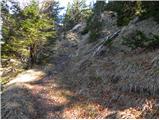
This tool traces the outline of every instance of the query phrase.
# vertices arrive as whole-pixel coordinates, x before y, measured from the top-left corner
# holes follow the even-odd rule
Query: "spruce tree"
[[[87,28],[90,32],[90,35],[89,42],[93,42],[97,40],[97,38],[101,37],[100,36],[101,31],[103,24],[103,22],[101,18],[101,13],[102,13],[104,9],[105,3],[104,1],[97,1],[94,6],[93,11],[93,13],[91,17],[88,21]]]
[[[41,50],[43,46],[47,41],[47,40],[52,39],[55,37],[56,33],[54,29],[54,22],[52,18],[46,13],[42,13],[39,7],[37,2],[32,1],[33,2],[22,10],[20,10],[16,15],[15,13],[11,14],[7,13],[9,14],[4,13],[4,15],[8,21],[4,21],[7,22],[3,24],[2,33],[3,31],[3,39],[5,42],[5,43],[2,47],[2,51],[5,51],[3,55],[7,55],[12,58],[14,56],[24,62],[24,58],[26,63],[27,62],[31,68],[37,61],[37,55]],[[8,54],[12,53],[13,55],[11,56]]]
[[[42,13],[40,13],[38,6],[39,5],[35,2],[33,2],[30,6],[26,7],[21,13],[22,18],[20,20],[20,27],[22,30],[22,34],[24,43],[28,45],[29,49],[29,55],[31,66],[35,63],[36,63],[36,55],[42,46],[47,41],[49,37],[50,39],[55,36],[55,33],[53,23],[53,19],[48,16],[48,14]]]
[[[77,24],[83,21],[85,21],[89,17],[91,13],[91,9],[89,8],[88,7],[86,4],[85,0],[74,0],[73,3],[73,4],[68,3],[66,13],[64,17],[64,21],[63,22],[65,30],[68,30],[75,26]]]

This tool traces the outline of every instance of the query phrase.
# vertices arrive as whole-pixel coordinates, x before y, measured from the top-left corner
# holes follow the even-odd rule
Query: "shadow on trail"
[[[101,83],[96,83],[96,81],[90,80],[89,85],[87,82],[86,85],[87,91],[81,93],[77,87],[83,87],[81,83],[85,82],[85,80],[81,80],[80,82],[71,80],[62,78],[61,73],[66,68],[63,66],[68,64],[69,58],[65,56],[65,58],[58,58],[56,63],[58,67],[55,68],[51,73],[57,72],[57,74],[52,74],[35,81],[25,83],[21,83],[15,84],[9,87],[3,91],[2,96],[2,105],[1,109],[2,113],[2,118],[9,119],[7,118],[14,119],[23,119],[27,118],[38,119],[47,119],[82,118],[87,118],[100,119],[107,118],[105,119],[112,118],[122,118],[122,116],[127,116],[124,118],[135,118],[131,116],[130,117],[130,113],[126,113],[123,115],[119,114],[120,111],[125,111],[130,110],[130,108],[135,109],[132,111],[132,115],[139,113],[136,111],[141,111],[145,107],[142,105],[146,104],[146,99],[149,102],[153,100],[148,97],[139,95],[135,93],[128,93],[120,91],[114,90],[115,89],[106,90]],[[154,118],[158,117],[157,112],[148,117],[147,113],[143,118]],[[153,112],[145,110],[149,113]],[[105,86],[108,87],[110,86]]]
[[[70,106],[73,102],[70,101],[65,103],[66,104],[60,104],[48,97],[44,97],[40,95],[42,95],[44,91],[40,91],[39,94],[37,94],[33,93],[33,91],[28,89],[25,85],[21,84],[16,84],[13,86],[11,86],[5,90],[4,91],[1,96],[2,96],[1,105],[2,119],[42,119],[47,119],[45,118],[51,119],[49,118],[59,119],[63,118],[63,110],[66,106]],[[76,98],[76,97],[68,95],[67,98],[71,99]]]
[[[105,119],[112,118],[123,118],[121,117],[128,118],[157,118],[159,109],[156,105],[158,102],[159,97],[153,96],[144,95],[134,92],[124,92],[113,88],[113,90],[111,84],[105,86],[111,88],[110,90],[106,90],[104,87],[103,83],[96,83],[96,81],[90,80],[89,85],[87,82],[87,91],[82,93],[81,93],[79,89],[76,89],[80,86],[86,82],[83,81],[87,81],[85,79],[80,81],[74,80],[74,81],[69,78],[64,79],[64,76],[62,79],[62,74],[59,74],[59,76],[55,83],[61,86],[64,86],[64,89],[68,90],[75,93],[74,98],[74,100],[69,98],[67,98],[71,103],[76,105],[82,104],[86,106],[82,109],[87,113],[88,113],[94,109],[94,108],[87,109],[91,106],[84,104],[87,103],[91,103],[95,104],[93,105],[95,108],[98,104],[103,110],[108,109],[108,114],[105,110],[104,114],[101,114],[99,118],[107,118]],[[65,58],[66,59],[60,58],[61,62],[57,64],[64,67],[59,72],[59,69],[57,69],[58,74],[59,73],[64,72],[66,68],[69,63],[69,58],[66,58],[66,55]],[[82,117],[76,117],[79,118],[89,118],[89,116],[84,116]],[[97,118],[97,117],[95,114],[95,116],[91,116],[91,118]],[[79,98],[84,98],[80,101],[82,102],[78,101]],[[123,113],[122,115],[120,114]],[[135,115],[138,114],[140,115]]]
[[[5,90],[3,92],[1,95],[1,109],[2,119],[23,119],[32,118],[36,118],[37,113],[35,107],[36,107],[34,103],[34,97],[28,89],[26,88],[21,84],[16,84],[14,85],[9,87]]]

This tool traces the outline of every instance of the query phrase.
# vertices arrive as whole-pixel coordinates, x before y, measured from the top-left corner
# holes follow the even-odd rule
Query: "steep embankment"
[[[73,44],[73,41],[78,44],[68,47],[62,48],[66,51],[72,50],[68,53],[70,53],[71,59],[63,71],[60,75],[64,83],[69,85],[76,90],[78,94],[89,97],[89,99],[97,100],[104,107],[109,111],[115,113],[110,116],[106,113],[107,118],[122,118],[126,116],[128,118],[158,118],[158,96],[159,86],[158,75],[159,71],[158,64],[158,49],[154,50],[145,50],[140,48],[133,50],[122,44],[124,37],[132,40],[132,36],[135,36],[136,31],[142,31],[148,38],[152,34],[158,34],[158,24],[151,19],[152,18],[142,21],[138,21],[137,17],[127,26],[122,28],[118,28],[115,23],[117,18],[112,18],[110,14],[106,12],[103,18],[106,22],[105,26],[103,30],[103,37],[97,42],[92,43],[88,43],[88,38],[89,34],[82,36],[79,34],[81,31],[81,27],[75,29],[76,27],[67,33],[65,41],[61,46],[64,46],[66,41]],[[107,36],[116,34],[115,33],[120,30],[121,31],[118,36],[113,39],[111,45],[101,46],[99,43],[104,40]],[[78,118],[82,116],[76,117]]]
[[[49,65],[44,67],[43,71],[36,70],[32,70],[32,73],[29,73],[30,70],[20,75],[10,83],[10,87],[7,87],[2,94],[2,118],[52,118],[50,119],[59,118],[94,118],[98,119],[103,118],[158,118],[159,114],[158,111],[158,92],[159,88],[158,84],[158,50],[147,50],[140,49],[132,50],[126,46],[122,45],[122,37],[130,38],[134,33],[137,30],[143,31],[147,36],[150,33],[158,34],[158,25],[151,19],[140,21],[133,20],[127,27],[119,28],[115,25],[116,19],[111,17],[110,13],[104,12],[103,18],[106,23],[103,30],[103,36],[96,42],[92,43],[88,43],[88,34],[82,36],[80,33],[86,25],[81,23],[65,34],[62,33],[60,38],[56,45],[56,52]],[[102,46],[98,43],[102,41],[108,36],[112,35],[119,30],[122,32],[115,36],[111,45]],[[21,76],[28,76],[27,80],[17,84],[17,81],[24,80]],[[42,78],[35,76],[37,75],[42,77]],[[47,73],[44,77],[44,73]],[[30,76],[32,74],[32,79]]]

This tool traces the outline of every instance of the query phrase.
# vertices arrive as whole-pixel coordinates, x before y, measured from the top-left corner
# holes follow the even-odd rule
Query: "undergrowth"
[[[159,35],[153,35],[155,34],[150,35],[153,37],[149,38],[144,34],[144,33],[140,31],[136,31],[135,35],[129,38],[125,38],[124,36],[123,40],[123,44],[133,49],[135,49],[139,47],[140,48],[151,49],[155,49],[159,47]]]

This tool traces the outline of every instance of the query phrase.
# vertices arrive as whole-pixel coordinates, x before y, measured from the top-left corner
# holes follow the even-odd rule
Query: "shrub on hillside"
[[[158,1],[112,1],[107,4],[106,5],[104,9],[108,11],[113,11],[117,12],[117,25],[119,26],[123,26],[128,25],[129,22],[137,16],[139,16],[140,20],[143,20],[151,17],[155,18],[153,19],[158,22],[159,20],[159,5]]]
[[[153,35],[153,33],[151,38],[148,38],[144,33],[140,31],[136,31],[135,35],[129,39],[130,38],[123,38],[123,44],[129,46],[127,47],[132,47],[130,48],[135,49],[139,47],[141,48],[150,49],[154,49],[159,47],[159,36],[157,35]]]

